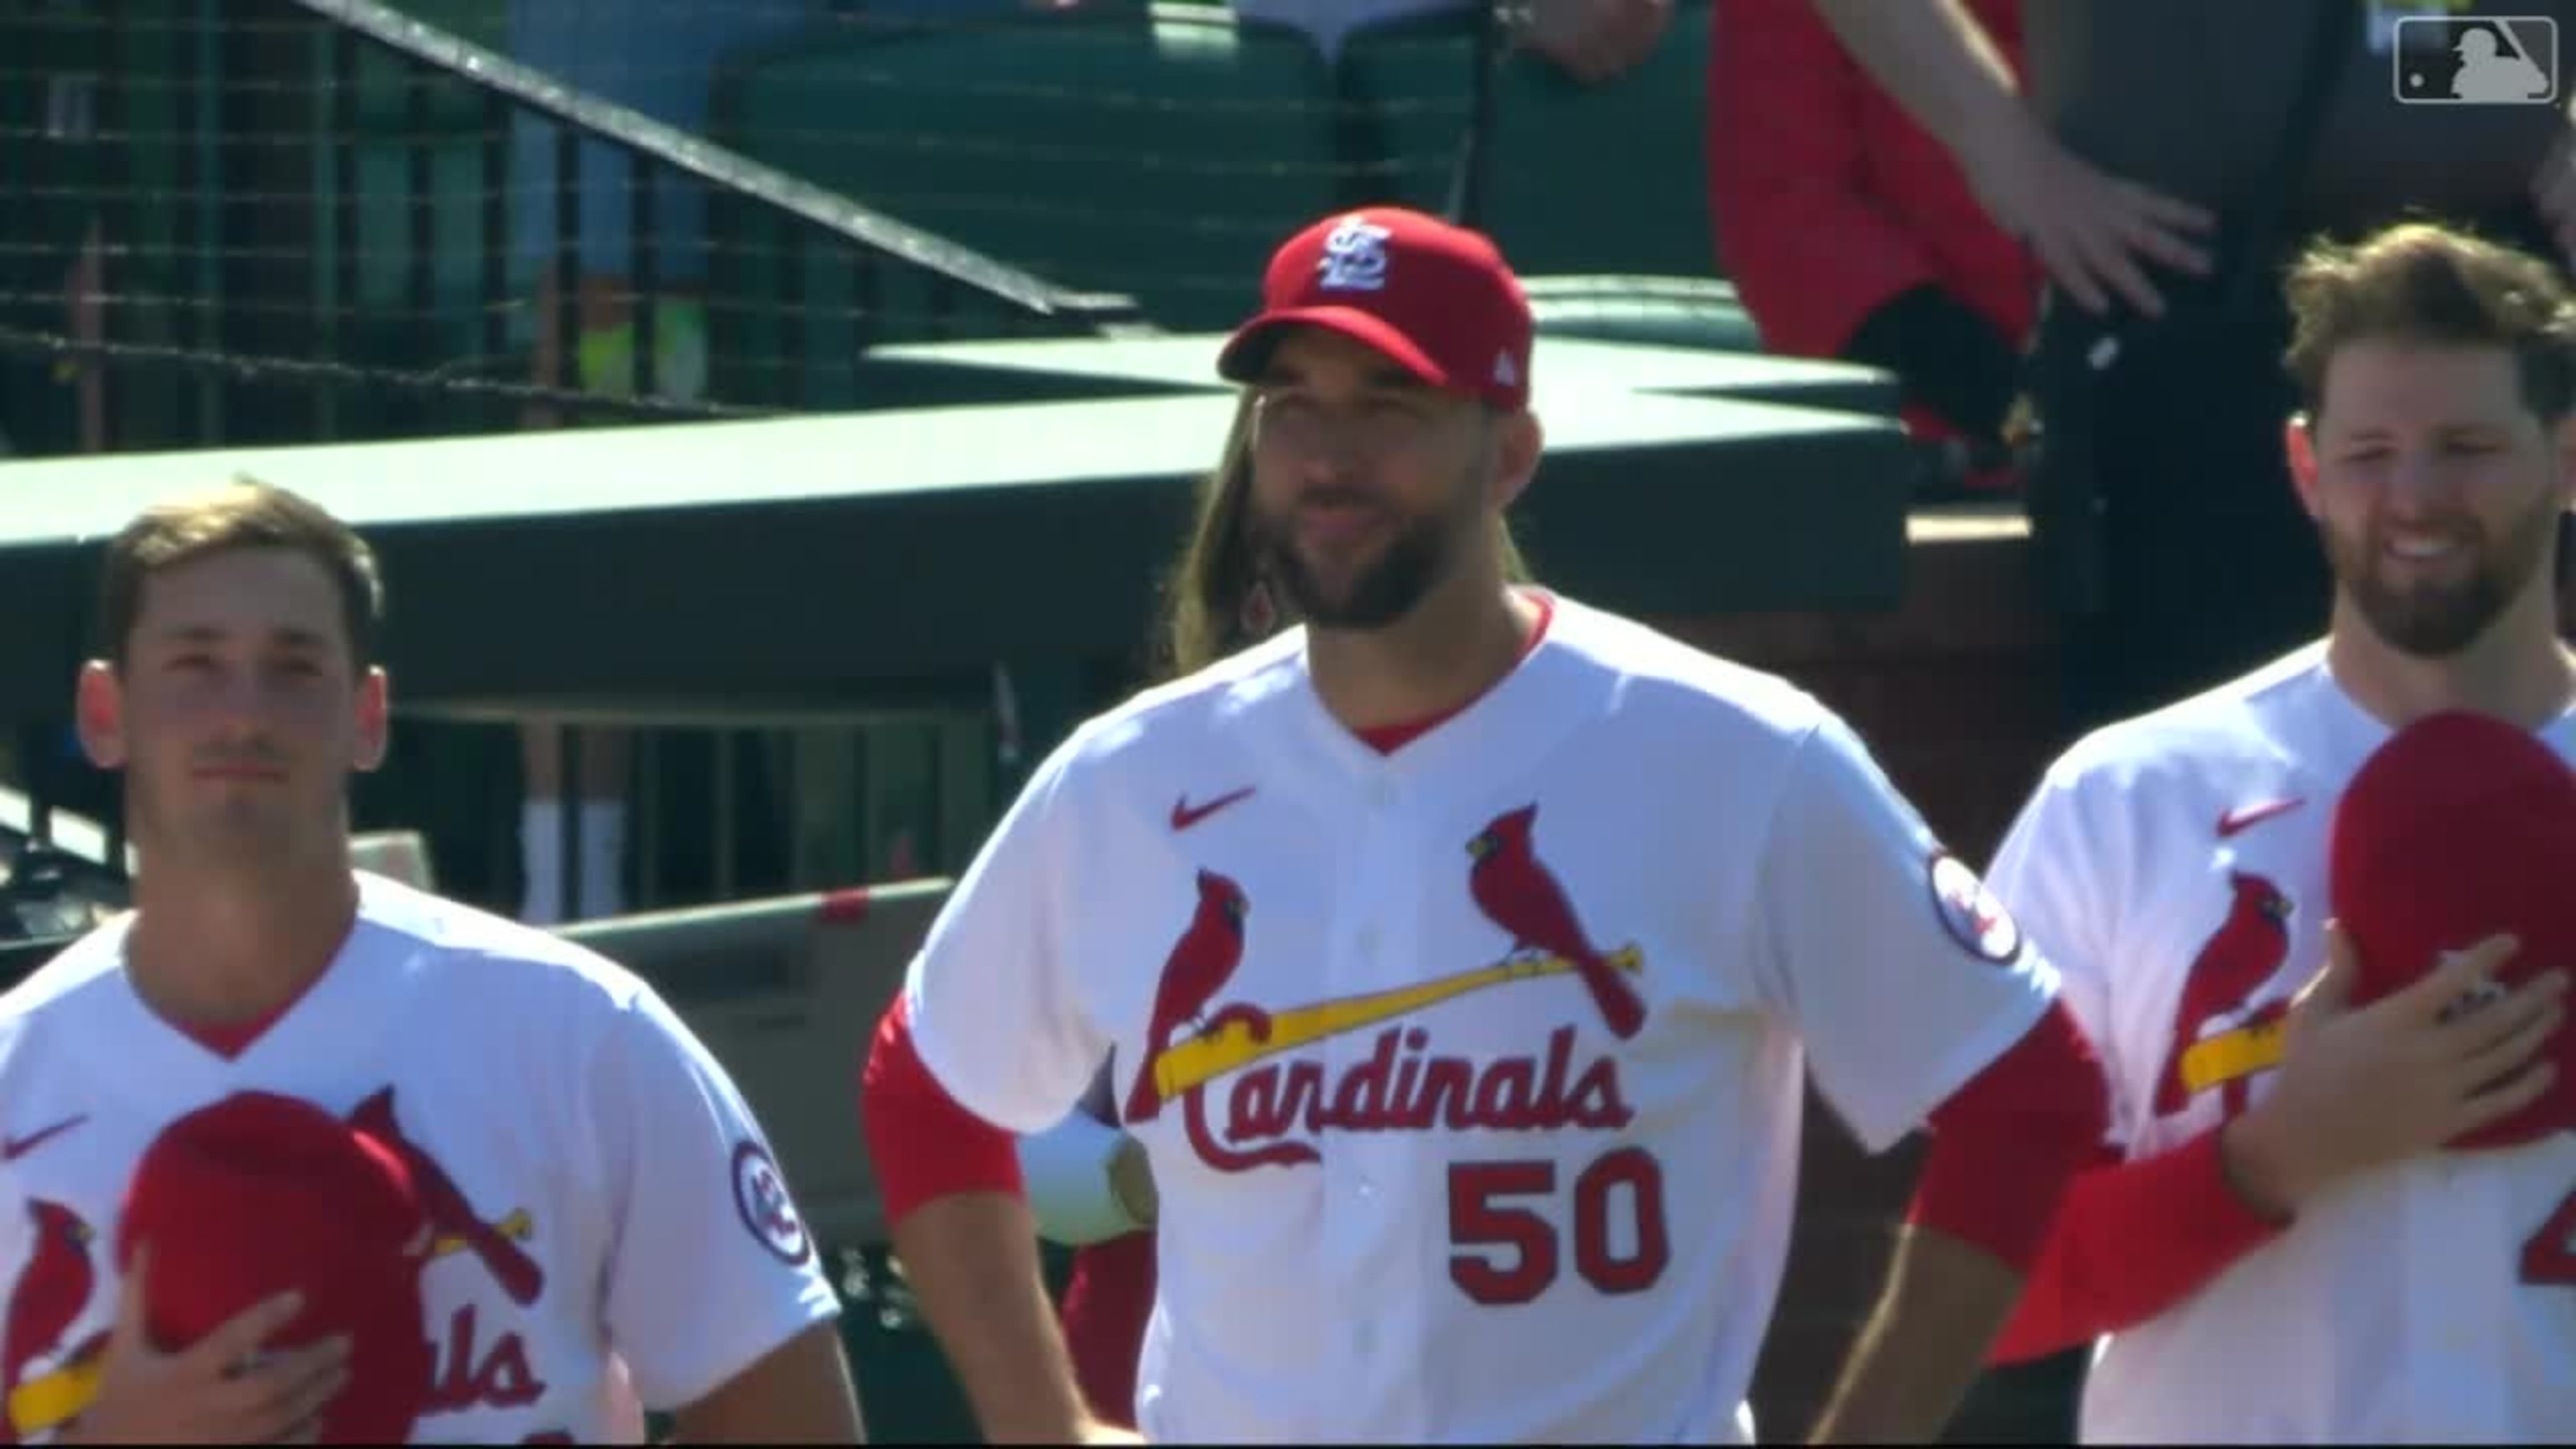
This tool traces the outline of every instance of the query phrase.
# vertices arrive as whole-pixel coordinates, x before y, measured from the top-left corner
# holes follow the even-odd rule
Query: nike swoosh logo
[[[88,1115],[83,1113],[22,1137],[14,1137],[0,1143],[0,1161],[14,1161],[55,1137],[85,1123]]]
[[[1170,817],[1171,828],[1175,831],[1187,830],[1214,813],[1253,794],[1255,787],[1244,787],[1194,806],[1188,804],[1186,795],[1176,798]]]
[[[2303,796],[2273,800],[2224,812],[2217,822],[2217,834],[2220,839],[2226,839],[2254,825],[2278,816],[2298,807],[2304,803]]]

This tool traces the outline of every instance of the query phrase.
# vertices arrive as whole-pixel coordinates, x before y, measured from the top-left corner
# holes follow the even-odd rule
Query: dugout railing
[[[0,239],[0,353],[8,354],[18,454],[422,436],[525,426],[529,408],[551,404],[606,418],[709,417],[793,409],[825,343],[811,338],[817,278],[832,288],[836,344],[886,331],[897,337],[1098,335],[1137,323],[1131,300],[1061,286],[555,79],[430,22],[369,0],[0,0],[0,204],[16,221]],[[617,398],[530,371],[536,295],[514,260],[512,198],[530,199],[517,142],[531,120],[551,131],[552,230],[540,264],[567,281],[580,255],[584,156],[608,147],[638,178],[682,177],[722,197],[729,215],[757,217],[774,257],[752,269],[771,289],[710,299],[711,326],[761,333],[770,376],[720,371],[702,396],[674,400],[657,384],[652,308],[637,309],[633,388]],[[662,185],[628,184],[634,291],[653,292]],[[571,336],[579,287],[558,284],[551,304]],[[79,431],[101,392],[105,421]]]

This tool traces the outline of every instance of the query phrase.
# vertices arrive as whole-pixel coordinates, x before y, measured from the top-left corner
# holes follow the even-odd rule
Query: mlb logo
[[[2454,16],[2412,15],[2397,18],[2391,50],[2393,95],[2399,103],[2434,105],[2550,105],[2560,100],[2557,21],[2547,16]]]

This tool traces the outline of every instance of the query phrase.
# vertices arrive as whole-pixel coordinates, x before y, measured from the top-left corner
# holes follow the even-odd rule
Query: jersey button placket
[[[1366,1180],[1365,1164],[1359,1161],[1359,1135],[1328,1125],[1316,1140],[1327,1258],[1317,1268],[1335,1277],[1347,1313],[1338,1323],[1324,1326],[1332,1351],[1345,1360],[1344,1385],[1355,1390],[1376,1343],[1365,1286],[1371,1276],[1375,1234],[1370,1205],[1360,1191]],[[1341,1001],[1366,991],[1374,968],[1362,928],[1374,910],[1372,886],[1383,829],[1377,781],[1364,779],[1346,798],[1345,835],[1322,864],[1331,885],[1328,914],[1321,937],[1322,996]],[[1326,1037],[1311,1049],[1324,1068],[1323,1105],[1330,1106],[1336,1087],[1356,1065],[1351,1049],[1354,1031]]]
[[[1358,1402],[1375,1402],[1392,1388],[1385,1356],[1392,1338],[1385,1317],[1392,1282],[1388,1276],[1392,1204],[1383,1163],[1398,1134],[1342,1128],[1331,1133],[1325,1159],[1345,1271],[1351,1271],[1346,1345],[1354,1368],[1347,1388]],[[1340,868],[1342,887],[1336,930],[1334,995],[1348,997],[1383,990],[1403,978],[1389,954],[1388,922],[1393,908],[1418,886],[1417,844],[1402,825],[1403,791],[1395,781],[1380,775],[1361,786],[1358,826]],[[1389,1019],[1340,1034],[1325,1042],[1328,1080],[1336,1090],[1370,1059],[1384,1033],[1403,1030],[1403,1021]]]

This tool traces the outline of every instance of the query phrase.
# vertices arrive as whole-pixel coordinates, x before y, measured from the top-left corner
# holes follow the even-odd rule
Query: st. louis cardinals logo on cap
[[[1945,850],[1937,850],[1929,857],[1928,874],[1936,914],[1949,934],[1976,957],[2005,965],[2019,958],[2023,939],[2014,918],[1971,867]]]
[[[1391,234],[1386,227],[1374,224],[1356,214],[1340,222],[1326,238],[1318,264],[1319,286],[1332,291],[1358,290],[1375,292],[1386,285],[1388,266],[1387,242]]]
[[[801,1266],[812,1256],[812,1240],[794,1207],[784,1181],[770,1152],[756,1141],[744,1140],[736,1146],[732,1159],[732,1181],[735,1204],[744,1225],[763,1248],[789,1266]]]
[[[1219,375],[1240,383],[1259,383],[1273,346],[1286,328],[1307,327],[1338,333],[1373,349],[1430,386],[1481,396],[1501,408],[1518,409],[1528,402],[1535,321],[1525,291],[1489,236],[1404,207],[1380,206],[1319,219],[1280,245],[1265,272],[1261,310],[1234,332],[1218,355]]]

